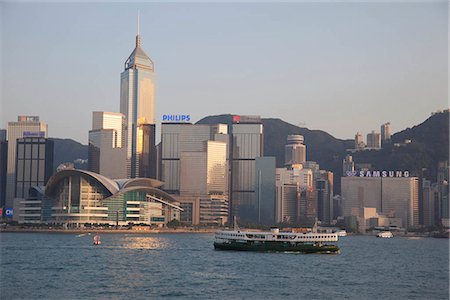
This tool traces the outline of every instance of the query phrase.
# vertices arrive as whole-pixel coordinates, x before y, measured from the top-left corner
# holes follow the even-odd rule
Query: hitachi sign
[[[165,122],[190,122],[190,115],[163,115],[162,121]]]
[[[409,177],[409,171],[347,171],[346,174],[349,177]]]

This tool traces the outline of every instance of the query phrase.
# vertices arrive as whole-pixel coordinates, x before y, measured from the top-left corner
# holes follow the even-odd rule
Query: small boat
[[[347,234],[346,230],[339,230],[335,232],[337,235],[337,236],[342,237],[347,236]]]
[[[375,236],[377,237],[380,238],[393,238],[393,236],[392,232],[388,231],[384,231],[379,233]]]
[[[96,234],[93,239],[93,244],[95,245],[99,245],[101,244],[100,237],[98,234]]]

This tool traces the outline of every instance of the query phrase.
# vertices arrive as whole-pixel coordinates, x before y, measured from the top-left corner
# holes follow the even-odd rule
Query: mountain
[[[54,141],[54,154],[53,167],[55,171],[58,166],[62,163],[71,162],[69,163],[74,163],[76,168],[83,169],[87,169],[87,163],[86,161],[88,157],[88,146],[75,141],[71,139],[49,138]]]
[[[408,170],[413,176],[423,176],[435,183],[436,180],[438,163],[449,159],[449,111],[439,113],[435,113],[422,123],[411,128],[408,128],[392,135],[392,142],[384,145],[382,150],[376,151],[363,151],[355,153],[353,156],[355,162],[366,162],[372,164],[373,169],[384,170]],[[409,139],[408,143],[404,142]]]

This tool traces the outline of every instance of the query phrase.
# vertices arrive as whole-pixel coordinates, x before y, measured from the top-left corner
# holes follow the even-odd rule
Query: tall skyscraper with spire
[[[144,51],[141,46],[141,38],[139,32],[139,15],[138,17],[138,29],[135,48],[126,61],[125,60],[124,70],[121,74],[120,112],[125,115],[126,123],[126,140],[125,138],[126,150],[127,177],[131,178],[138,177],[155,177],[156,173],[155,127],[155,82],[154,63]]]

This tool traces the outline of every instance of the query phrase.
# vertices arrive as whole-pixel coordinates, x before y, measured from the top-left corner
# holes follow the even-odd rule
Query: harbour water
[[[214,234],[155,234],[151,235],[123,234],[101,234],[101,245],[92,246],[92,235],[17,233],[1,233],[0,299],[153,299],[157,298],[204,299],[449,299],[449,241],[445,239],[396,237],[392,239],[380,239],[370,236],[350,236],[341,238],[339,242],[341,253],[336,255],[283,253],[266,253],[219,251],[213,249]]]

